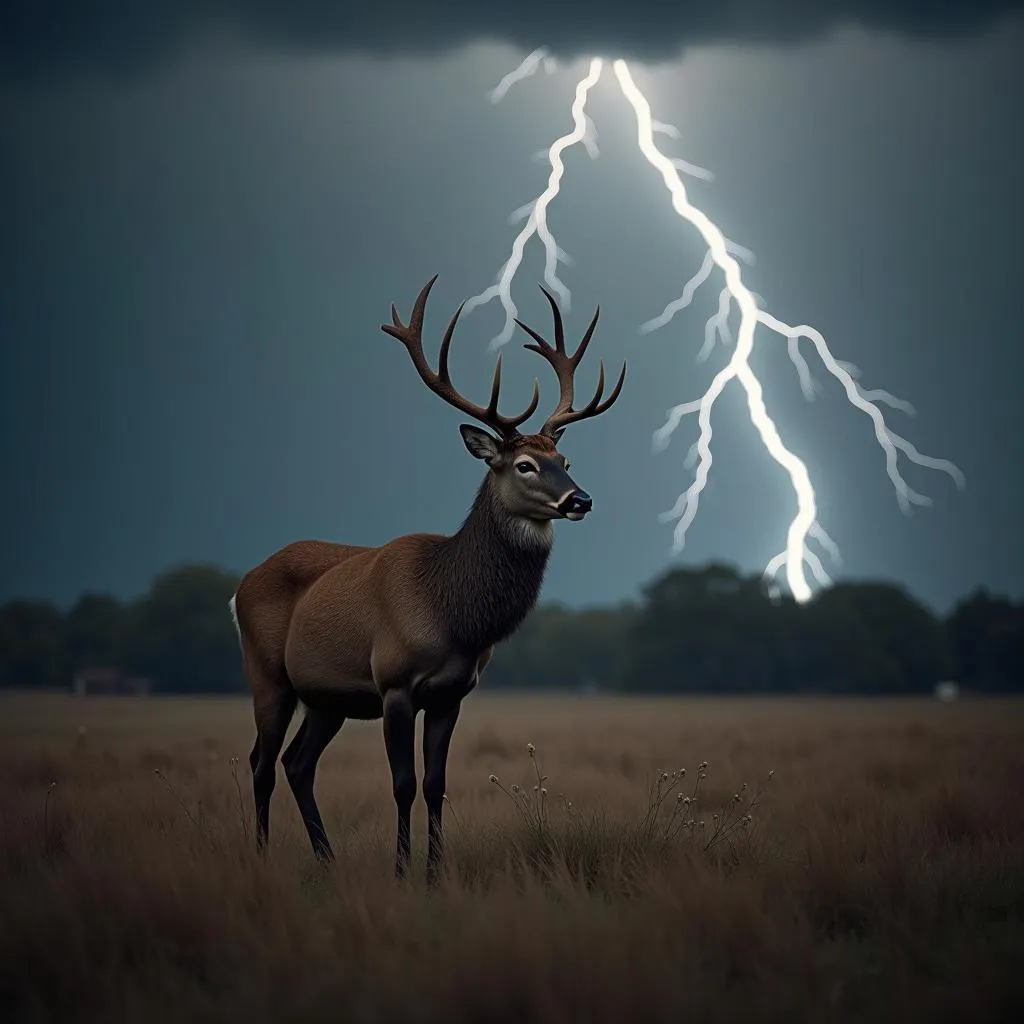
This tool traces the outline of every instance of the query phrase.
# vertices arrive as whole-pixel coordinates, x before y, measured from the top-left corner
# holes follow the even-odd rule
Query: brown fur
[[[391,688],[428,676],[446,663],[453,648],[475,663],[519,625],[536,602],[550,550],[547,546],[525,546],[496,508],[492,477],[489,472],[462,527],[452,536],[413,533],[378,547],[360,547],[309,540],[292,543],[246,574],[238,587],[236,607],[247,671],[280,689],[292,690],[307,706],[334,700],[352,718],[380,718],[384,694]]]

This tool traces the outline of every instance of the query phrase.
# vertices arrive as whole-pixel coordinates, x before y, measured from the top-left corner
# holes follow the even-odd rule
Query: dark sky
[[[389,3],[363,23],[321,4],[209,3],[95,4],[47,4],[48,22],[19,0],[0,13],[0,600],[19,594],[67,602],[85,589],[137,595],[162,568],[205,559],[240,572],[301,536],[377,544],[403,532],[456,528],[481,476],[456,432],[464,418],[425,390],[401,346],[378,330],[394,301],[405,315],[422,283],[439,272],[427,317],[431,358],[453,307],[491,283],[516,235],[506,216],[544,188],[547,165],[532,156],[571,127],[569,104],[587,52],[628,56],[657,117],[682,131],[661,148],[715,171],[715,182],[689,181],[690,196],[734,239],[758,254],[744,278],[776,316],[822,329],[838,357],[858,364],[866,387],[885,387],[914,403],[917,417],[891,413],[892,426],[927,453],[954,460],[968,478],[962,493],[944,475],[908,466],[907,479],[935,501],[908,518],[899,510],[868,420],[848,406],[833,381],[812,404],[802,399],[783,344],[764,332],[753,360],[783,437],[811,468],[823,524],[844,552],[839,576],[897,579],[938,609],[979,584],[1024,596],[1024,407],[1020,400],[1022,105],[1024,30],[1019,3],[773,3],[588,5],[588,15],[551,21],[550,4],[430,6]],[[632,115],[608,68],[589,105],[602,155],[573,150],[549,221],[574,262],[560,273],[573,295],[567,330],[578,338],[598,301],[603,309],[584,386],[593,382],[598,357],[631,365],[623,396],[608,415],[568,430],[561,446],[596,505],[585,524],[561,524],[544,596],[577,604],[620,600],[671,563],[672,526],[657,519],[692,478],[683,463],[697,425],[687,421],[664,453],[652,453],[651,436],[670,405],[698,397],[728,353],[695,363],[719,282],[662,332],[640,336],[637,325],[659,313],[703,260],[703,248],[636,149]],[[712,479],[680,559],[688,565],[720,558],[757,572],[781,547],[794,502],[784,475],[763,453],[734,383],[716,406]],[[495,304],[465,316],[452,349],[452,375],[465,393],[485,401],[501,312]],[[554,402],[553,382],[518,334],[505,352],[506,408],[518,406],[539,374],[544,407]],[[557,72],[520,83],[495,107],[486,95],[531,47],[547,44],[562,57]],[[546,332],[540,245],[531,243],[514,292],[523,318]]]

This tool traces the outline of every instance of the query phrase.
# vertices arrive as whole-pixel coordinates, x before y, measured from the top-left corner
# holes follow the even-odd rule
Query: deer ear
[[[467,424],[462,424],[459,431],[468,450],[474,457],[483,460],[490,466],[499,456],[499,441],[489,433],[477,427]]]

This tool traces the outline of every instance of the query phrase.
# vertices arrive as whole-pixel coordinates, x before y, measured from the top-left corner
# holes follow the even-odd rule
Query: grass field
[[[19,1021],[453,1022],[654,1021],[994,1021],[1015,1019],[1024,1008],[1024,701],[675,700],[550,699],[472,695],[456,731],[449,767],[448,875],[436,892],[422,886],[426,814],[420,800],[414,812],[414,883],[400,886],[392,877],[394,812],[379,723],[348,723],[322,760],[316,791],[339,859],[326,870],[315,864],[282,771],[272,805],[270,850],[262,859],[254,850],[247,755],[252,741],[251,708],[241,699],[109,699],[0,694],[0,1020]],[[523,787],[533,802],[536,763],[548,777],[545,819],[531,824],[490,776]],[[707,848],[721,809],[739,819],[764,783],[751,823]],[[709,761],[689,828],[678,792],[690,795],[700,761]],[[662,770],[666,798],[656,822],[642,823]]]

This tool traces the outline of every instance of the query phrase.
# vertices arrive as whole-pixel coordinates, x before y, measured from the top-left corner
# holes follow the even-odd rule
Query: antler
[[[627,366],[624,362],[617,384],[606,401],[601,401],[605,383],[603,360],[599,364],[599,380],[595,394],[588,404],[579,410],[573,410],[574,390],[574,374],[591,340],[599,315],[598,307],[575,353],[570,356],[566,351],[562,318],[555,299],[545,288],[540,286],[552,308],[554,319],[555,345],[551,345],[538,333],[518,319],[514,319],[516,324],[529,334],[537,343],[523,346],[545,357],[555,370],[560,384],[560,398],[555,410],[539,432],[553,438],[563,428],[571,423],[596,416],[606,411],[619,397],[624,381]]]
[[[536,380],[532,399],[525,412],[513,417],[503,416],[498,411],[502,359],[499,353],[494,373],[489,404],[486,408],[472,403],[458,392],[451,382],[448,367],[448,354],[454,330],[465,303],[460,304],[448,325],[441,344],[438,371],[434,373],[424,355],[422,345],[422,330],[427,297],[438,275],[434,275],[423,288],[416,299],[408,326],[402,323],[393,303],[391,310],[393,325],[381,324],[381,330],[401,341],[406,348],[420,377],[433,392],[451,405],[495,430],[507,441],[518,434],[518,427],[534,413],[539,403],[539,388]]]

